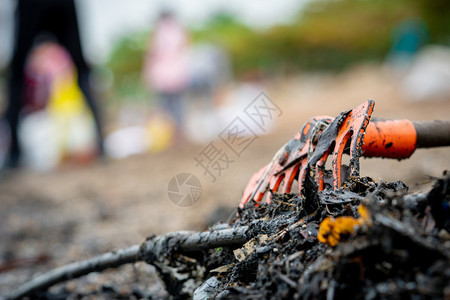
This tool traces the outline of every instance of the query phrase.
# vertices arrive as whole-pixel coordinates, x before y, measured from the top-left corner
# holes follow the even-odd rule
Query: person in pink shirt
[[[185,29],[175,18],[169,11],[163,11],[160,16],[149,44],[144,63],[143,76],[146,84],[156,95],[160,106],[172,116],[176,126],[176,137],[182,136],[184,111],[183,95],[187,87],[188,79],[188,65],[187,61],[188,39],[188,35]]]

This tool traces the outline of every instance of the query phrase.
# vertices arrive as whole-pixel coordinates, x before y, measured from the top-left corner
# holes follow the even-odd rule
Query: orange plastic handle
[[[410,157],[416,148],[417,142],[417,133],[413,123],[408,120],[380,120],[376,121],[371,121],[367,127],[362,148],[364,158],[365,157],[378,157],[404,159]]]

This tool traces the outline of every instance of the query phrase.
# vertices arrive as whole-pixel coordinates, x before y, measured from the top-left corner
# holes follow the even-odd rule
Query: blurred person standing
[[[387,58],[387,62],[398,72],[401,74],[407,72],[411,66],[418,52],[429,40],[429,33],[427,25],[422,19],[406,19],[395,26],[395,27],[391,35],[391,43]]]
[[[176,127],[175,138],[175,142],[179,142],[183,135],[183,127],[185,106],[183,102],[183,97],[187,87],[188,75],[187,53],[188,47],[188,34],[184,27],[179,23],[170,11],[164,10],[161,14],[149,43],[148,50],[144,61],[143,76],[145,83],[150,89],[154,91],[158,99],[158,105],[164,110],[171,115]]]
[[[189,65],[188,69],[189,79],[189,91],[197,100],[204,102],[206,106],[212,106],[216,94],[220,88],[228,84],[231,80],[231,68],[228,53],[219,45],[211,43],[199,43],[189,48]]]
[[[189,50],[189,65],[188,70],[189,86],[188,91],[189,109],[187,110],[186,131],[186,136],[193,142],[202,144],[208,142],[220,133],[222,124],[218,120],[218,107],[231,83],[231,69],[229,57],[224,48],[217,44],[205,42],[191,46]]]
[[[4,118],[9,123],[11,138],[9,153],[6,163],[6,167],[15,167],[19,164],[21,153],[18,136],[18,128],[20,120],[20,115],[24,102],[23,98],[25,81],[24,78],[24,68],[27,57],[37,36],[43,33],[53,35],[61,45],[67,49],[73,61],[77,71],[78,83],[86,101],[93,115],[95,121],[98,149],[101,155],[103,152],[103,138],[99,111],[89,86],[89,79],[90,69],[86,62],[82,52],[76,10],[74,0],[18,0],[17,5],[15,19],[15,40],[13,56],[10,67],[9,82],[9,91],[8,104]]]

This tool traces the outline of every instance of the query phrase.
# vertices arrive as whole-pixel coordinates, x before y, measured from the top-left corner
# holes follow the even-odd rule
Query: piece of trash
[[[234,250],[234,255],[238,261],[242,261],[256,250],[256,245],[260,245],[264,243],[268,240],[268,235],[266,234],[262,234],[262,235],[255,238],[244,244],[245,245],[241,248]]]
[[[333,247],[336,246],[343,237],[351,235],[354,231],[356,227],[360,226],[363,224],[370,224],[370,214],[365,206],[359,204],[358,211],[360,214],[360,218],[355,218],[347,216],[343,216],[336,218],[331,217],[327,217],[321,222],[317,238],[320,242],[325,243]]]

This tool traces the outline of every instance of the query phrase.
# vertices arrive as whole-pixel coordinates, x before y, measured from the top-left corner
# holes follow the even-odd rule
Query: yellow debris
[[[347,216],[337,217],[339,218],[328,217],[323,220],[320,225],[318,233],[318,240],[323,243],[327,244],[333,247],[337,245],[343,236],[347,236],[353,233],[355,228],[363,224],[370,226],[371,222],[370,214],[367,208],[363,205],[359,205],[358,210],[361,218],[355,218]]]

